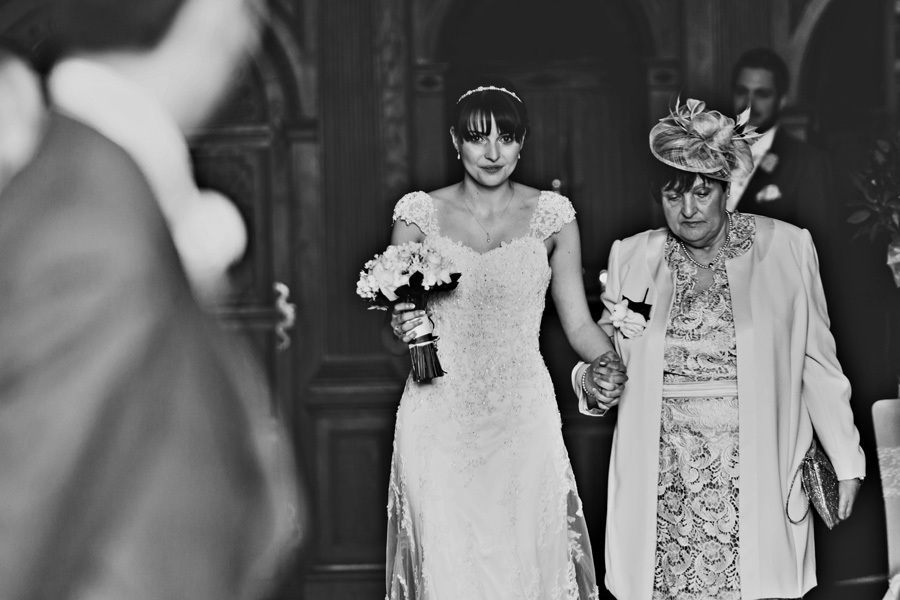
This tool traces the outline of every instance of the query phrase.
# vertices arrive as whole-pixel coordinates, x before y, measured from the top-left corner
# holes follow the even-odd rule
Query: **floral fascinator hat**
[[[689,98],[684,105],[677,101],[675,109],[652,128],[649,135],[650,148],[653,155],[663,163],[684,171],[699,173],[717,179],[728,181],[735,175],[749,175],[753,165],[750,146],[759,136],[748,122],[750,114],[749,107],[735,120],[713,110],[706,110],[704,101]]]

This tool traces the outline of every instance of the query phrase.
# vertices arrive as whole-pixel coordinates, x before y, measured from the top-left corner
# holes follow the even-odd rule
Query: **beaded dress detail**
[[[675,275],[675,295],[666,330],[664,385],[661,420],[657,509],[657,540],[653,600],[740,600],[740,584],[738,543],[739,471],[737,371],[737,353],[733,313],[725,262],[746,252],[752,246],[756,223],[752,216],[733,214],[730,240],[713,269],[713,284],[706,290],[695,290],[700,270],[687,259],[676,239],[670,235],[665,246],[666,262]]]
[[[566,448],[552,383],[538,346],[539,329],[551,274],[545,240],[575,218],[570,201],[550,191],[541,193],[527,234],[482,254],[440,233],[432,198],[421,191],[404,196],[396,205],[393,217],[420,227],[428,243],[453,260],[462,277],[455,291],[435,295],[429,302],[439,341],[440,360],[448,374],[423,385],[408,379],[397,414],[388,503],[387,596],[388,600],[557,600],[596,599],[598,594],[589,539]]]

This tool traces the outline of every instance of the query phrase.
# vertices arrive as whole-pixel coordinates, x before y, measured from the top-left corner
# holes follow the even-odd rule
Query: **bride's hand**
[[[412,341],[409,332],[423,322],[426,314],[424,310],[416,310],[414,303],[407,303],[399,302],[392,307],[392,315],[390,321],[390,326],[393,333],[396,338],[405,343]]]
[[[628,379],[625,366],[616,352],[612,350],[596,358],[588,368],[589,372],[586,381],[589,386],[588,390],[591,396],[603,406],[607,408],[614,406],[618,403],[623,388]]]

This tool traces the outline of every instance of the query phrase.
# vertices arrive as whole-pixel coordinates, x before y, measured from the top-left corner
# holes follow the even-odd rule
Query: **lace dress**
[[[593,560],[580,500],[561,433],[561,423],[551,380],[539,351],[538,334],[551,273],[544,240],[575,218],[570,201],[551,192],[542,192],[530,224],[530,233],[483,254],[440,234],[431,197],[419,191],[399,200],[393,217],[418,226],[426,235],[425,241],[452,258],[462,275],[457,289],[430,300],[441,362],[448,374],[426,385],[407,381],[397,415],[388,502],[387,597],[391,600],[569,600],[598,598]]]
[[[731,240],[714,269],[714,282],[707,290],[695,291],[699,269],[688,260],[672,235],[666,242],[665,254],[668,265],[675,274],[675,295],[667,326],[657,498],[657,537],[653,600],[741,600],[738,547],[739,533],[739,456],[737,374],[737,353],[733,315],[725,261],[746,252],[752,244],[755,228],[753,217],[737,214],[732,217]]]

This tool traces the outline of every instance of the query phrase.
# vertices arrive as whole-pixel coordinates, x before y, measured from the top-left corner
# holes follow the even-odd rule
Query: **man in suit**
[[[290,451],[280,425],[270,417],[267,391],[252,361],[201,310],[173,236],[178,225],[178,201],[190,202],[194,191],[184,133],[202,124],[227,89],[231,74],[258,37],[259,6],[252,0],[54,0],[55,22],[67,52],[49,75],[53,106],[44,135],[30,163],[0,193],[0,515],[0,598],[7,600],[127,599],[259,599],[274,582],[279,562],[296,541],[299,502]]]
[[[750,122],[762,136],[752,145],[753,170],[749,177],[735,179],[732,183],[727,209],[777,218],[809,230],[820,253],[833,243],[836,232],[836,219],[837,204],[834,191],[833,170],[827,153],[787,133],[779,124],[780,113],[785,104],[790,83],[789,71],[784,61],[774,52],[766,48],[757,48],[744,53],[733,66],[731,85],[735,115],[750,107]]]

